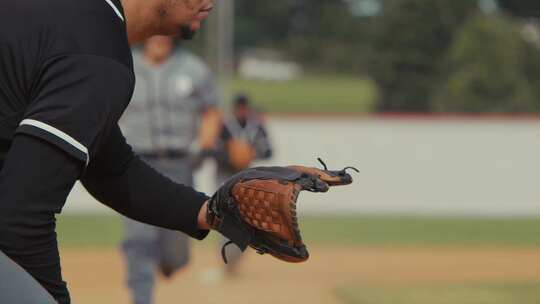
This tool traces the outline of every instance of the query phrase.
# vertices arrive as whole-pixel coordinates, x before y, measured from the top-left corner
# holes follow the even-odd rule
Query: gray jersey
[[[201,112],[211,106],[218,106],[218,96],[209,71],[206,65],[195,55],[183,49],[177,49],[165,63],[158,66],[151,65],[145,61],[142,52],[134,51],[134,65],[137,82],[132,100],[120,121],[120,125],[126,137],[136,151],[141,152],[152,152],[166,150],[187,150],[197,137]]]
[[[218,180],[223,179],[237,172],[237,171],[230,163],[230,158],[228,154],[227,143],[231,138],[241,139],[252,145],[256,153],[256,159],[260,160],[270,158],[273,152],[271,143],[267,131],[261,118],[256,114],[251,114],[245,122],[241,124],[235,117],[227,117],[224,119],[220,135],[216,146],[215,157],[217,162],[218,176]]]

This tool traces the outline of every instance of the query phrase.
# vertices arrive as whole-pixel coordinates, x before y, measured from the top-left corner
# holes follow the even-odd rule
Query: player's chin
[[[190,36],[194,36],[194,35],[200,28],[200,23],[198,24],[189,24],[189,25],[178,23],[171,23],[166,26],[167,27],[162,27],[160,30],[160,34],[162,35],[179,37],[181,38],[186,35]]]

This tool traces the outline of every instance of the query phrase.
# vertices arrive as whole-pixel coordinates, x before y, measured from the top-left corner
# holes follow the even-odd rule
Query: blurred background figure
[[[210,117],[216,117],[218,101],[218,96],[209,71],[201,59],[174,42],[172,38],[164,36],[157,36],[148,40],[140,50],[134,53],[134,59],[137,84],[131,103],[121,121],[121,126],[125,135],[131,143],[135,151],[153,167],[175,181],[188,185],[193,184],[193,172],[196,166],[190,151],[198,150],[200,145],[198,138],[200,131],[200,126],[206,124]],[[156,274],[160,273],[168,279],[178,270],[189,262],[190,250],[188,237],[181,233],[147,225],[125,218],[124,223],[125,232],[122,248],[125,257],[127,269],[127,283],[132,295],[133,303],[140,304],[153,303],[153,292]]]
[[[188,45],[204,57],[227,101],[240,91],[246,97],[232,98],[230,115],[222,118],[214,111],[151,112],[153,116],[126,116],[144,131],[130,132],[131,142],[155,140],[160,148],[168,135],[160,131],[150,137],[148,124],[165,125],[183,126],[171,142],[185,137],[185,144],[174,145],[175,149],[190,145],[193,152],[220,150],[217,161],[208,161],[196,173],[197,188],[213,194],[214,184],[256,161],[266,149],[250,142],[259,115],[253,109],[265,109],[260,138],[268,130],[275,150],[267,165],[299,164],[316,167],[319,156],[332,168],[355,166],[361,170],[353,185],[321,196],[308,193],[302,194],[298,206],[303,236],[312,256],[302,265],[283,264],[270,257],[247,254],[235,265],[233,246],[226,247],[229,259],[242,273],[236,280],[223,280],[222,262],[214,245],[193,242],[191,267],[156,291],[156,303],[353,304],[540,304],[540,0],[286,0],[264,1],[238,0],[216,2],[215,11],[200,33],[201,37]],[[127,303],[121,284],[122,260],[115,254],[123,223],[80,190],[66,207],[58,223],[65,267],[73,297],[81,304]],[[199,82],[175,81],[159,90],[163,100]],[[138,80],[140,90],[155,84],[142,74]],[[103,278],[91,286],[84,283],[89,274]],[[208,122],[197,127],[193,119],[202,115]],[[127,112],[142,108],[136,99]],[[268,285],[279,291],[267,298]],[[81,263],[88,254],[87,247],[99,249]],[[157,70],[174,71],[167,65],[158,65]],[[192,146],[200,132],[200,144]],[[154,147],[148,143],[136,149]]]
[[[263,120],[261,116],[252,106],[249,97],[244,94],[238,94],[233,101],[233,112],[231,117],[227,117],[222,120],[221,129],[215,152],[217,164],[216,169],[216,184],[219,185],[233,175],[251,166],[254,161],[268,159],[272,156],[272,146]],[[235,244],[231,244],[225,247],[225,253],[229,263],[225,265],[226,275],[233,275],[237,274],[238,264],[242,254],[240,250]],[[229,241],[226,239],[221,239],[221,247]]]

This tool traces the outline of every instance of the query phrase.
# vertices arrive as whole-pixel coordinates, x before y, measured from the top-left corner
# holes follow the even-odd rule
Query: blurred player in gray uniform
[[[216,179],[217,185],[220,185],[231,176],[249,167],[257,160],[269,159],[272,155],[272,147],[265,124],[259,113],[252,107],[248,96],[244,94],[239,94],[234,98],[233,111],[232,117],[226,117],[222,119],[222,126],[216,146],[216,160],[217,164]],[[235,275],[237,270],[238,263],[241,257],[241,251],[236,245],[232,244],[226,247],[226,252],[228,263],[226,266],[226,275]],[[221,246],[229,241],[226,239],[222,239]]]
[[[218,98],[208,68],[198,57],[184,49],[175,46],[172,38],[164,36],[157,36],[148,40],[140,51],[134,51],[134,65],[137,81],[135,91],[130,105],[120,121],[120,126],[136,152],[148,163],[163,174],[176,182],[192,186],[194,163],[190,153],[198,143],[199,127],[207,113],[217,111]],[[127,282],[135,304],[148,304],[153,302],[153,292],[156,274],[160,273],[169,279],[174,272],[187,264],[190,252],[188,236],[178,232],[156,227],[141,223],[125,218],[124,222],[125,232],[122,248],[127,264]]]

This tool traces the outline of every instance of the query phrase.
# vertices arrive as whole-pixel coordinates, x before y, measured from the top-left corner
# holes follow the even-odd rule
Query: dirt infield
[[[312,257],[308,263],[292,265],[279,262],[269,257],[260,257],[255,254],[249,254],[241,268],[241,275],[231,279],[225,279],[219,270],[221,263],[216,250],[206,247],[195,247],[191,265],[170,281],[159,280],[157,291],[157,303],[238,304],[250,303],[265,304],[305,303],[316,304],[336,304],[341,302],[334,294],[335,288],[343,286],[390,286],[427,283],[432,284],[454,282],[458,283],[481,282],[502,282],[540,280],[540,249],[503,249],[435,248],[393,248],[355,247],[337,248],[329,247],[311,248]],[[62,256],[64,277],[68,282],[75,303],[87,304],[94,303],[129,303],[129,295],[123,284],[124,276],[123,262],[118,250],[112,249],[63,249]],[[278,292],[265,297],[270,286]]]

